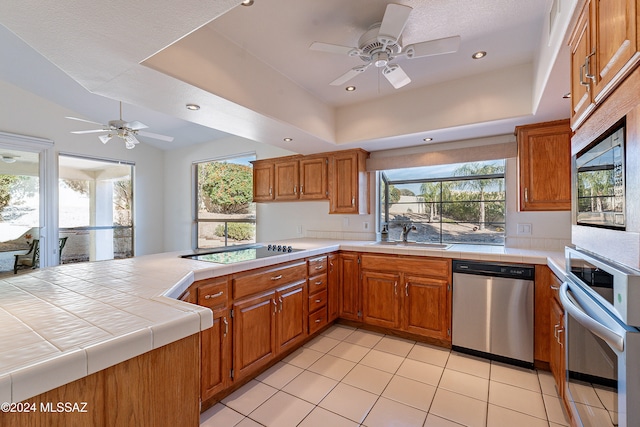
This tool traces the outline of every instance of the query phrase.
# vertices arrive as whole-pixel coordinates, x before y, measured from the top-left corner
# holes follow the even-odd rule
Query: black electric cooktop
[[[225,264],[229,264],[280,255],[300,251],[303,249],[295,249],[289,245],[282,245],[270,244],[266,246],[262,245],[257,245],[237,247],[227,247],[223,249],[200,253],[182,256],[182,257],[201,261]]]

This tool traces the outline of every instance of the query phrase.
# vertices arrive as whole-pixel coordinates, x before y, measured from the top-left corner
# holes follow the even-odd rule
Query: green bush
[[[241,223],[228,223],[227,228],[228,238],[235,240],[248,240],[252,239],[255,234],[255,227],[253,224]],[[225,228],[224,224],[221,224],[216,227],[215,231],[215,235],[219,237],[224,237],[225,233]]]

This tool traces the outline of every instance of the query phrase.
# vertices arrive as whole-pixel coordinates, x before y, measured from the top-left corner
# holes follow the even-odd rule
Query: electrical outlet
[[[343,220],[343,227],[349,227],[349,219],[348,217],[344,217]]]
[[[296,228],[296,230],[298,235],[302,235],[302,227],[301,225],[297,225]]]
[[[517,226],[517,235],[531,235],[532,233],[532,224],[528,223],[518,223]]]
[[[363,222],[363,229],[365,230],[369,230],[369,222]]]

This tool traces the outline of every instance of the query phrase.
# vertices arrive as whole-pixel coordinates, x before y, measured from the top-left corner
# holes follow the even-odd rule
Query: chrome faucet
[[[407,242],[407,238],[410,231],[415,231],[417,230],[415,226],[415,225],[414,225],[407,224],[403,225],[401,234],[402,240],[403,242]]]

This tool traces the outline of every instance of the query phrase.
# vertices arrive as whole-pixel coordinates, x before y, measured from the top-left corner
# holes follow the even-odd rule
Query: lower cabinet
[[[362,254],[361,258],[362,280],[362,321],[367,324],[395,329],[443,341],[450,342],[451,306],[451,261],[445,258],[440,259],[421,257],[397,257]]]
[[[565,320],[564,310],[558,299],[554,296],[551,300],[550,319],[550,324],[551,328],[550,335],[550,360],[549,362],[551,371],[555,380],[559,396],[564,398],[566,360],[565,359]]]
[[[231,329],[229,313],[229,309],[214,312],[213,327],[201,332],[201,398],[203,401],[208,399],[217,393],[223,390],[230,384],[231,376]]]
[[[339,283],[340,279],[339,272],[339,254],[331,254],[326,258],[328,259],[327,276],[327,317],[328,322],[331,322],[338,318],[339,312]]]
[[[360,321],[360,284],[359,253],[346,252],[340,253],[339,260],[339,307],[339,317],[349,320]]]

